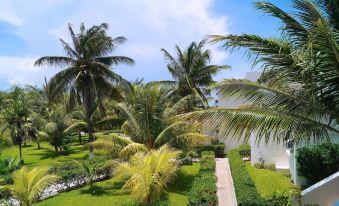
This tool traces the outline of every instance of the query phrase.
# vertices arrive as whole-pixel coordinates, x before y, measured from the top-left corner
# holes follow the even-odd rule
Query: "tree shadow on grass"
[[[186,192],[190,189],[192,185],[196,175],[191,174],[187,174],[181,171],[180,170],[175,181],[169,186],[167,190],[168,192],[172,192],[181,194]]]
[[[116,196],[123,195],[127,194],[127,192],[121,189],[123,185],[123,183],[119,182],[106,182],[103,184],[99,182],[98,183],[93,185],[92,188],[87,187],[80,190],[80,194],[88,194],[94,196]],[[99,184],[101,185],[98,185]]]
[[[109,194],[107,190],[107,188],[95,185],[93,185],[92,188],[87,187],[83,189],[80,190],[80,194],[89,194],[93,196],[100,196],[107,195]]]

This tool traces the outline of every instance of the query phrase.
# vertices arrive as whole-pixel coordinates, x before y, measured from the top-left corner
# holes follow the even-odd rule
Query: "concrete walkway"
[[[221,206],[235,206],[237,205],[235,195],[231,173],[228,159],[226,158],[216,158],[216,175],[218,180],[217,181],[217,187],[218,205]]]

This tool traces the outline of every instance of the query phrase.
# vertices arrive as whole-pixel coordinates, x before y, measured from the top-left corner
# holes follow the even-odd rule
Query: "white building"
[[[297,171],[297,165],[296,160],[297,150],[300,146],[289,143],[283,142],[277,143],[271,139],[266,143],[264,139],[258,142],[257,142],[254,134],[252,134],[248,142],[251,146],[251,163],[252,165],[258,162],[261,158],[268,164],[275,164],[277,169],[288,169],[290,170],[293,182],[299,185],[304,185],[306,182],[303,177],[298,176]],[[321,197],[318,202],[313,202],[323,206],[332,206],[327,202],[333,201],[329,198],[337,198],[339,201],[339,176],[337,173],[337,176],[333,177],[325,183],[317,185],[310,189],[303,191],[303,202],[306,203],[313,201],[315,197]],[[242,105],[244,103],[231,98],[224,98],[218,95],[218,107],[223,108],[236,108]],[[219,136],[219,140],[225,144],[225,152],[236,148],[244,143],[243,138],[240,138],[240,140]],[[246,75],[246,79],[252,81],[256,81],[260,76],[260,72],[247,72]],[[330,192],[324,193],[328,189],[324,189],[325,187],[335,189]],[[327,197],[328,194],[331,194],[331,197]],[[338,138],[332,138],[334,139],[338,141]],[[214,133],[213,135],[219,135]]]

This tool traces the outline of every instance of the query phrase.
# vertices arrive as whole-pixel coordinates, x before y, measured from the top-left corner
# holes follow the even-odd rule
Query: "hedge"
[[[231,150],[228,154],[229,161],[235,190],[238,206],[261,206],[266,205],[265,201],[264,200],[257,191],[254,183],[246,169],[246,168],[245,164],[240,155],[239,150]]]
[[[201,167],[199,172],[196,177],[190,190],[188,196],[189,201],[188,205],[191,206],[217,206],[218,202],[217,197],[216,191],[217,193],[216,182],[217,180],[215,174],[215,169],[216,165],[215,160],[215,155],[211,152],[203,152],[202,157],[200,163],[201,163]]]
[[[225,147],[224,143],[216,143],[218,144],[202,145],[198,145],[196,148],[196,149],[198,153],[199,154],[200,154],[204,151],[213,151],[216,157],[224,157],[224,151]]]

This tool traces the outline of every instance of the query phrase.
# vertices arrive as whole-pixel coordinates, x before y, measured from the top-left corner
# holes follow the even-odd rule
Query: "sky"
[[[110,25],[108,33],[111,37],[124,36],[129,40],[116,50],[112,55],[123,55],[133,58],[137,64],[132,66],[120,65],[112,69],[128,80],[132,81],[142,77],[146,82],[154,80],[170,80],[171,76],[166,67],[166,62],[160,49],[164,48],[174,55],[174,48],[176,44],[183,48],[187,47],[192,41],[199,41],[209,35],[216,34],[221,35],[246,33],[267,36],[278,36],[279,22],[262,14],[253,7],[253,0],[119,0],[0,0],[0,89],[6,89],[13,85],[19,85],[23,86],[27,84],[41,86],[44,81],[44,77],[49,78],[63,68],[34,67],[34,61],[41,56],[63,55],[63,50],[58,38],[69,41],[67,26],[70,22],[77,32],[81,21],[88,27],[106,22]],[[219,80],[227,78],[244,78],[246,72],[251,70],[248,62],[241,51],[234,52],[230,54],[225,52],[217,43],[206,47],[212,51],[212,64],[229,65],[233,68],[218,74],[214,79]],[[284,9],[288,9],[290,3],[286,0],[267,0]]]

